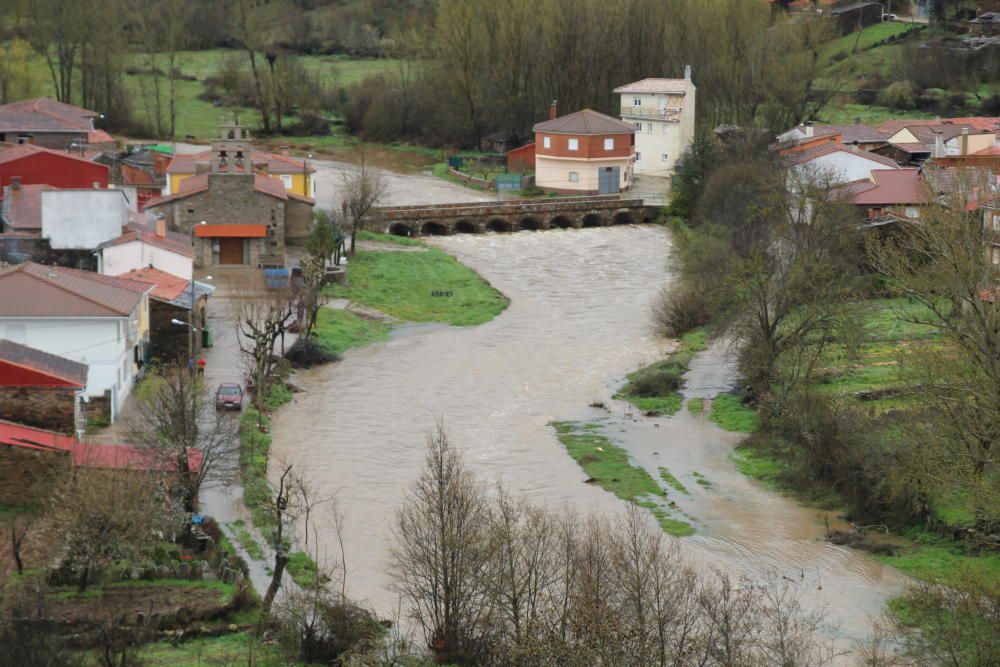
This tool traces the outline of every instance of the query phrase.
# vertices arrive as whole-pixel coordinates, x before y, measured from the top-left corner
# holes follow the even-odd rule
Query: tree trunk
[[[247,49],[249,55],[258,103],[262,119],[262,129],[264,133],[269,135],[271,133],[270,112],[268,101],[264,96],[262,88],[254,50],[251,48]]]
[[[83,568],[78,584],[78,593],[84,593],[87,588],[90,570],[90,566],[88,565]]]
[[[275,597],[280,587],[284,571],[289,559],[281,545],[278,545],[278,549],[276,553],[275,564],[271,580],[262,604],[262,615],[269,615]]]

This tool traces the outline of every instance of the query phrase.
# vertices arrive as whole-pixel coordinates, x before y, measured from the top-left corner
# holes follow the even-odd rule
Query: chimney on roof
[[[99,182],[95,181],[91,184],[93,185],[93,189],[98,190],[96,189],[101,189],[101,185]]]
[[[160,218],[156,220],[156,224],[155,231],[156,236],[160,238],[164,238],[166,234],[166,224],[165,219]]]
[[[553,99],[550,105],[549,112],[549,120],[553,120],[557,118],[557,100]]]
[[[690,81],[692,77],[692,69],[690,65],[685,65],[684,75],[684,79],[688,81]]]
[[[285,157],[289,156],[290,147],[287,145],[282,145],[280,148],[280,154]]]
[[[11,180],[11,189],[16,191],[20,189],[21,185],[21,176],[14,176]]]
[[[944,142],[942,132],[934,129],[935,141],[932,157],[937,158],[944,157],[945,153]]]
[[[858,140],[854,140],[852,143],[852,152],[858,152],[859,146]]]
[[[960,155],[968,155],[969,139],[969,129],[967,126],[962,128]]]
[[[807,122],[804,127],[805,137],[808,138],[812,138],[814,135],[814,128],[811,122]]]

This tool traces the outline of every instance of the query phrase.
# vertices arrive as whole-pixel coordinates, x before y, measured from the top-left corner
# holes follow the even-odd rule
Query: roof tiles
[[[542,132],[584,135],[626,134],[635,134],[635,126],[590,109],[585,109],[555,119],[536,124],[533,128],[533,132]]]
[[[15,266],[0,269],[0,317],[123,317],[131,314],[149,288],[147,284],[70,268],[47,266],[30,262],[26,262]]]

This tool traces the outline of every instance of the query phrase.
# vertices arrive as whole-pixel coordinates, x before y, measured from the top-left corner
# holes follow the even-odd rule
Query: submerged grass
[[[376,309],[403,320],[417,322],[442,322],[458,326],[476,325],[490,321],[506,308],[510,302],[472,270],[447,253],[432,248],[425,252],[375,252],[359,251],[349,264],[348,285],[332,285],[323,290],[327,295],[346,298]]]
[[[687,403],[688,410],[693,414],[700,414],[704,409],[704,398],[693,398],[695,399],[690,399]]]
[[[661,479],[677,491],[685,494],[689,493],[685,486],[665,467],[660,467],[659,472]]]
[[[600,433],[601,425],[594,423],[557,421],[551,423],[556,432],[558,440],[565,446],[569,454],[598,485],[620,498],[647,509],[655,516],[664,531],[674,536],[686,536],[694,533],[694,529],[690,524],[672,517],[670,510],[665,504],[668,493],[644,468],[632,464],[626,451],[612,442],[606,435]]]
[[[678,390],[683,386],[683,374],[687,372],[690,363],[696,354],[707,347],[706,334],[704,330],[698,329],[682,336],[678,349],[665,358],[628,375],[626,384],[615,394],[614,398],[627,401],[644,412],[671,415],[679,411],[684,400]]]
[[[324,351],[330,354],[338,355],[351,348],[364,346],[388,338],[391,326],[382,321],[364,318],[345,310],[324,307],[320,309],[313,335]]]

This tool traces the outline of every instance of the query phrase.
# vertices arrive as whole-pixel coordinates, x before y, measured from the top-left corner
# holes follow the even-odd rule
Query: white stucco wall
[[[128,221],[128,203],[120,190],[54,190],[42,192],[42,237],[48,239],[53,249],[94,249],[100,244],[121,235],[123,228]]]
[[[619,188],[624,191],[630,187],[630,158],[617,158],[585,160],[536,155],[535,172],[536,187],[542,189],[577,190],[581,192],[599,191],[599,169],[606,167],[619,167]],[[570,180],[570,172],[579,173],[579,179],[576,183]]]
[[[58,355],[88,365],[87,384],[84,396],[100,396],[108,389],[112,390],[113,402],[113,417],[117,415],[126,397],[134,385],[135,377],[132,349],[127,346],[129,318],[14,318],[0,317],[0,336],[52,354]]]
[[[694,139],[696,91],[693,83],[687,82],[685,96],[662,93],[621,93],[621,117],[623,121],[636,126],[635,147],[639,157],[635,165],[635,173],[662,176],[670,175],[679,159],[690,146]],[[633,102],[637,99],[641,102],[637,107]],[[674,109],[681,108],[679,115]]]
[[[159,247],[138,241],[133,241],[112,246],[102,249],[101,272],[107,275],[120,275],[129,271],[151,266],[157,269],[188,280],[192,280],[193,272],[193,260],[189,258]]]
[[[810,172],[818,174],[822,173],[831,175],[838,182],[844,183],[872,177],[871,170],[899,168],[896,166],[890,166],[849,151],[839,151],[816,158],[808,162],[794,167],[795,171],[802,173]]]

